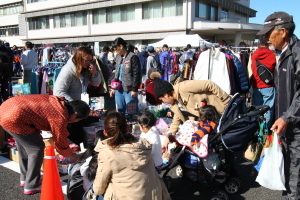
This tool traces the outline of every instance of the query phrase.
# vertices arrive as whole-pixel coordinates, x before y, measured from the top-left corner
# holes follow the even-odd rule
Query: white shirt
[[[161,166],[163,162],[162,157],[162,150],[160,138],[159,134],[159,130],[154,126],[146,133],[141,132],[140,138],[147,139],[152,145],[152,151],[151,153],[156,167]]]

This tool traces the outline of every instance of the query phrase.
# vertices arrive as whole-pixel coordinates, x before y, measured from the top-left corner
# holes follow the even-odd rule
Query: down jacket
[[[106,143],[109,139],[102,141],[98,141],[95,151],[99,152],[98,159],[98,167],[96,177],[93,186],[94,193],[98,195],[104,194],[104,200],[169,200],[170,198],[169,194],[162,180],[157,173],[154,164],[151,153],[152,145],[145,139],[141,139],[135,138],[131,144],[123,144],[116,148],[112,148]]]
[[[290,39],[287,50],[282,53],[275,71],[275,80],[274,78],[276,88],[275,111],[275,115],[276,119],[280,117],[286,121],[288,125],[284,135],[289,138],[293,138],[294,134],[300,134],[300,86],[300,41],[294,34]]]

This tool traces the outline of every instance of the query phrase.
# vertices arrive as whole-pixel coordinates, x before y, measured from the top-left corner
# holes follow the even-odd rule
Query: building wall
[[[26,4],[26,11],[34,11],[38,10],[49,9],[53,8],[66,6],[75,4],[79,4],[87,2],[89,2],[89,0],[47,0],[45,1],[37,2]],[[25,0],[24,0],[24,1],[28,2]]]
[[[240,0],[236,1],[236,2],[243,5],[247,7],[250,7],[250,0]]]
[[[8,15],[0,16],[0,27],[3,26],[18,25],[19,21],[18,23],[18,15],[20,14],[16,14],[12,15]]]
[[[22,0],[0,0],[0,5],[11,4],[11,3],[22,2]]]

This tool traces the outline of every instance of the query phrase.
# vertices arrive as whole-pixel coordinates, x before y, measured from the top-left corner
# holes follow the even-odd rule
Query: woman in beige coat
[[[103,141],[99,141],[95,149],[95,151],[99,152],[97,174],[93,184],[94,193],[98,195],[104,194],[104,200],[166,200],[171,199],[162,179],[157,174],[151,154],[152,145],[148,141],[143,139],[139,140],[130,134],[128,134],[126,121],[122,114],[116,112],[108,115],[105,121],[105,126],[104,135],[109,138]]]

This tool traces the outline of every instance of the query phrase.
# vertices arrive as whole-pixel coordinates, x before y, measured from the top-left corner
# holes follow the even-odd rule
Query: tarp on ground
[[[170,47],[186,47],[188,43],[189,44],[193,47],[199,47],[199,45],[204,43],[208,45],[209,46],[212,44],[204,40],[197,34],[186,35],[182,34],[183,35],[170,35],[168,36],[162,40],[155,43],[149,44],[149,46],[157,47],[161,47],[165,44],[166,44]]]

